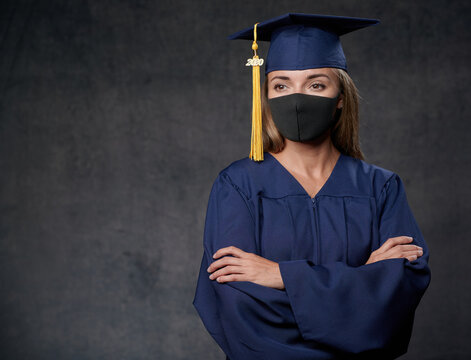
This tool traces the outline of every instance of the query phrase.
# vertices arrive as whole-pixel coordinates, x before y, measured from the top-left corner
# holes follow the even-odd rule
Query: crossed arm
[[[278,263],[267,259],[253,253],[246,252],[234,246],[221,248],[214,253],[213,258],[218,260],[214,261],[208,268],[209,278],[217,281],[221,283],[233,281],[247,281],[268,287],[283,290],[284,286]],[[406,236],[391,237],[379,248],[372,252],[368,260],[364,265],[383,260],[397,258],[405,258],[412,261],[423,255],[423,249],[419,246],[408,244],[413,241],[412,237]]]

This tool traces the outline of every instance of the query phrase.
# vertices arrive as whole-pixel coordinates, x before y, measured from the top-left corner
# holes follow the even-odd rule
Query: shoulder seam
[[[382,197],[383,193],[386,192],[389,187],[390,181],[391,181],[393,177],[397,176],[398,175],[394,172],[392,172],[392,174],[387,178],[382,186],[382,189],[380,194],[379,195],[377,200],[376,201],[376,206],[378,210],[379,205],[378,202]]]
[[[242,189],[234,183],[229,175],[224,171],[220,172],[220,176],[234,188],[239,194],[243,200],[251,216],[251,217],[255,224],[255,216],[252,211],[249,205],[249,200],[248,196],[244,193]]]

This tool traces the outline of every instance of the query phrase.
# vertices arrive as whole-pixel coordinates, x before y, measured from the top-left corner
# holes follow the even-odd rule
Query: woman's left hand
[[[208,268],[207,271],[212,274],[208,277],[212,280],[216,279],[220,283],[231,281],[249,281],[264,286],[282,290],[284,289],[284,284],[281,275],[278,263],[269,260],[255,254],[246,252],[234,246],[229,246],[218,250],[212,257],[217,259],[223,256],[225,257],[213,262]]]

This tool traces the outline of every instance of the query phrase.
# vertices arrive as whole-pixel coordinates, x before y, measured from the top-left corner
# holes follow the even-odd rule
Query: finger
[[[423,250],[423,248],[419,246],[415,245],[397,245],[396,247],[400,248],[403,251],[414,251]]]
[[[392,249],[385,253],[381,254],[381,258],[384,259],[404,258],[408,257],[413,256],[419,257],[423,255],[423,251],[421,250],[417,250],[401,251],[400,249],[396,249],[399,247],[396,247]]]
[[[227,256],[217,260],[210,264],[210,265],[207,269],[208,272],[212,272],[222,267],[229,265],[240,265],[241,258],[238,258]]]
[[[397,245],[409,243],[413,241],[413,238],[409,236],[398,236],[400,237],[396,237],[390,238],[378,249],[379,253],[383,253],[387,251]]]
[[[228,275],[220,276],[215,280],[219,282],[219,283],[223,283],[233,281],[248,281],[245,277],[245,275],[243,274],[230,274],[232,275]]]
[[[402,254],[408,251],[419,252],[417,251],[422,251],[424,250],[420,247],[415,245],[397,245],[385,252],[385,254],[389,254],[398,255]]]
[[[411,245],[397,245],[391,249],[389,249],[388,253],[392,253],[398,255],[396,254],[401,254],[407,251],[413,251],[417,252],[419,251],[423,251],[423,249],[414,245],[410,248],[407,247]]]
[[[407,256],[406,259],[410,261],[412,261],[417,260],[418,256],[416,255],[410,255],[412,256]]]
[[[219,277],[220,276],[234,274],[242,274],[243,272],[243,267],[239,266],[227,266],[223,268],[217,271],[216,271],[209,276],[210,279],[215,279]]]
[[[406,258],[412,256],[416,256],[416,258],[417,258],[423,255],[423,252],[419,250],[420,251],[414,250],[412,251],[408,251],[402,252],[396,257],[401,258]]]
[[[228,247],[222,248],[218,250],[214,253],[213,258],[218,258],[222,256],[228,255],[232,255],[238,257],[242,257],[246,252],[234,246],[230,246]]]

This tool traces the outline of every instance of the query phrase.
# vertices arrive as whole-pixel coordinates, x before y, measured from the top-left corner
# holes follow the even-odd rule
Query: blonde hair
[[[334,145],[341,153],[363,160],[364,156],[360,148],[359,139],[359,95],[356,87],[347,72],[341,69],[332,68],[333,72],[337,75],[340,85],[340,91],[343,96],[343,105],[341,115],[338,121],[332,130],[331,134],[331,138]],[[273,121],[268,103],[268,82],[266,77],[262,89],[262,125],[263,147],[265,151],[277,153],[283,150],[284,146],[284,137],[277,129]]]

